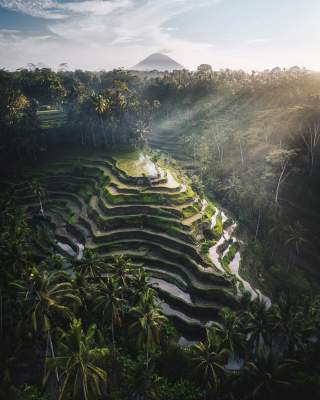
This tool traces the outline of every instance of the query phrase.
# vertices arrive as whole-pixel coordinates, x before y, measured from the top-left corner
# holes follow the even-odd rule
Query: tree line
[[[153,111],[159,107],[159,102],[146,100],[141,91],[132,79],[127,78],[127,74],[122,70],[97,74],[79,71],[71,72],[55,72],[46,68],[20,69],[14,72],[0,70],[0,150],[3,159],[15,158],[34,161],[46,151],[50,151],[52,147],[71,145],[91,147],[107,147],[114,144],[142,145],[146,143],[146,137],[150,130],[150,122]],[[64,118],[63,123],[58,128],[55,124],[51,129],[51,122]],[[41,123],[42,118],[48,119],[48,125],[44,129]]]

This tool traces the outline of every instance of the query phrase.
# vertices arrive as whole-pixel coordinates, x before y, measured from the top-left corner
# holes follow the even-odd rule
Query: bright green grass
[[[166,205],[181,205],[193,198],[194,194],[191,188],[187,189],[186,193],[179,193],[170,195],[166,194],[158,193],[149,193],[141,192],[137,195],[131,194],[121,194],[113,195],[106,186],[104,190],[104,195],[107,200],[114,205],[127,204],[143,204]]]
[[[201,248],[200,250],[202,255],[208,255],[209,251],[210,248],[216,244],[216,240],[212,239],[214,240],[206,240],[201,244]]]
[[[220,238],[223,233],[223,229],[222,220],[221,214],[220,216],[219,214],[216,220],[216,225],[214,227],[213,232],[216,239]]]
[[[211,219],[214,214],[216,209],[213,204],[209,202],[206,207],[204,211],[204,215],[206,219],[211,220]]]
[[[194,204],[188,206],[182,210],[183,216],[185,219],[189,218],[198,213],[199,213],[200,210],[198,206]]]
[[[37,115],[39,119],[41,128],[43,129],[47,129],[58,128],[64,125],[66,121],[66,114],[63,112],[59,110],[46,110],[44,111],[39,111],[38,110]]]
[[[221,259],[221,263],[225,269],[228,269],[229,267],[230,262],[234,259],[235,255],[237,252],[239,248],[239,244],[237,243],[233,243],[230,247],[230,248],[226,255]]]
[[[125,172],[128,176],[137,177],[142,177],[144,173],[144,169],[142,168],[141,164],[138,163],[140,152],[138,151],[132,151],[130,152],[126,152],[117,154],[117,155],[113,157],[116,159],[116,164],[119,169]]]

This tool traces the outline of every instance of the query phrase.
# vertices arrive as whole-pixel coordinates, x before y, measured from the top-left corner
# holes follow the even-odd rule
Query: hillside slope
[[[215,207],[193,192],[186,177],[177,172],[169,165],[160,160],[154,163],[148,154],[136,152],[116,153],[108,156],[100,154],[93,156],[78,155],[55,162],[48,163],[39,170],[27,172],[23,181],[6,183],[13,191],[15,200],[26,210],[37,234],[37,247],[40,255],[55,253],[61,254],[67,261],[69,257],[81,260],[84,256],[84,249],[89,249],[110,260],[119,255],[127,256],[136,266],[143,266],[151,275],[151,281],[158,292],[163,312],[171,318],[180,332],[187,337],[198,337],[209,322],[216,319],[221,308],[227,305],[238,309],[242,291],[248,289],[240,280],[236,291],[234,278],[228,266],[235,256],[235,240],[230,242],[230,234],[223,233],[222,223],[226,222]],[[36,178],[46,194],[43,202],[44,216],[40,214],[38,200],[28,185],[29,174]],[[209,256],[209,248],[216,253],[215,264]],[[224,242],[224,248],[218,249],[218,243]]]
[[[261,287],[268,291],[289,290],[293,287],[303,292],[317,286],[320,278],[318,267],[319,261],[319,226],[320,222],[319,201],[319,188],[320,176],[318,152],[315,152],[315,163],[312,175],[310,175],[308,157],[304,140],[312,131],[317,132],[318,103],[311,97],[291,96],[280,86],[271,89],[273,94],[264,89],[257,93],[240,94],[231,94],[220,92],[200,99],[191,105],[174,108],[164,102],[161,116],[155,121],[149,142],[152,147],[168,153],[191,175],[201,176],[209,195],[232,211],[238,221],[243,240],[247,243],[244,262],[242,266],[244,275]],[[276,201],[277,184],[281,174],[282,156],[291,156],[285,171],[285,180],[281,184]],[[286,277],[288,270],[290,275]]]

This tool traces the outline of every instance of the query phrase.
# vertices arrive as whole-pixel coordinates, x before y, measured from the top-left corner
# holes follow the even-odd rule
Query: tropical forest
[[[155,53],[134,67],[92,70],[60,64],[59,69],[31,63],[20,68],[0,68],[0,399],[17,400],[293,400],[320,398],[320,151],[320,73],[304,67],[277,67],[261,70],[215,68],[203,63],[194,70],[183,67],[165,54]],[[83,2],[52,2],[61,12],[63,3],[70,5],[113,2],[87,1]],[[8,8],[11,2],[0,2],[0,6]]]

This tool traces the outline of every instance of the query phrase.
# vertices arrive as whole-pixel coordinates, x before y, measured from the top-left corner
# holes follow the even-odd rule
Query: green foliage
[[[207,240],[201,243],[201,253],[205,255],[208,254],[210,248],[216,244],[216,240]]]
[[[159,399],[164,400],[204,400],[206,397],[205,391],[195,386],[189,382],[184,380],[177,383],[173,383],[165,379],[161,378],[157,382],[158,388],[158,392],[157,394]]]
[[[232,244],[231,244],[229,249],[227,253],[221,260],[221,264],[227,269],[230,263],[234,258],[239,248],[239,244],[237,242]]]
[[[188,218],[196,214],[200,211],[198,206],[192,205],[190,205],[182,210],[182,211],[184,218]]]
[[[213,204],[209,202],[206,207],[204,211],[204,215],[207,220],[211,220],[212,217],[215,213],[216,209]]]
[[[17,400],[47,400],[50,399],[37,388],[38,387],[28,385],[24,385],[23,387],[18,389],[15,394]]]
[[[108,187],[105,187],[104,191],[104,195],[108,201],[112,204],[116,205],[129,203],[130,204],[144,204],[167,205],[180,205],[192,199],[193,195],[191,188],[190,188],[184,193],[163,194],[159,193],[153,193],[141,192],[135,195],[133,194],[128,195],[118,194],[112,194]]]
[[[319,165],[320,141],[316,144],[311,158],[310,144],[317,134],[319,121],[319,74],[295,68],[287,70],[277,68],[271,71],[256,72],[249,74],[239,71],[213,71],[204,76],[198,73],[186,72],[175,72],[160,78],[151,79],[146,95],[158,97],[162,104],[154,124],[157,146],[170,153],[182,162],[194,177],[194,188],[204,185],[208,196],[216,199],[233,212],[239,224],[240,230],[245,229],[248,243],[260,240],[264,249],[255,257],[257,264],[262,266],[259,272],[271,290],[272,278],[268,272],[274,262],[286,268],[308,271],[314,270],[309,254],[316,255],[318,240],[314,241],[316,224],[319,224],[318,214],[319,178],[312,166],[314,156]],[[307,279],[314,284],[313,274],[305,272]],[[245,264],[251,264],[251,260],[246,260],[247,251],[243,259]],[[283,174],[278,188],[279,178],[284,167]],[[298,224],[293,224],[298,215]],[[250,270],[257,269],[253,264]]]
[[[80,320],[73,320],[68,331],[62,332],[59,341],[57,357],[47,358],[46,363],[50,370],[59,367],[62,371],[63,384],[58,399],[62,400],[70,398],[82,398],[86,400],[94,399],[102,395],[102,386],[106,383],[107,377],[106,371],[99,366],[99,363],[107,357],[109,353],[109,349],[97,347],[95,342],[96,326],[92,325],[88,328],[87,332],[84,331]]]
[[[216,223],[213,229],[213,233],[216,239],[219,239],[223,233],[223,230],[222,219],[221,215],[218,215],[216,219]]]
[[[80,71],[56,74],[49,69],[34,69],[12,72],[0,71],[0,112],[1,166],[12,167],[12,160],[18,160],[24,169],[27,160],[36,162],[46,149],[60,149],[75,145],[102,148],[115,143],[142,144],[148,132],[153,105],[170,121],[172,112],[176,124],[173,129],[179,141],[191,156],[196,175],[186,193],[131,192],[108,177],[98,168],[85,166],[90,162],[63,163],[45,171],[33,185],[32,194],[9,174],[12,201],[1,199],[0,231],[0,290],[1,396],[5,397],[23,377],[28,386],[21,389],[21,398],[42,400],[43,383],[50,374],[50,396],[62,399],[186,399],[265,398],[268,394],[275,399],[310,397],[317,395],[319,376],[319,298],[301,296],[313,289],[301,271],[305,264],[297,265],[304,256],[304,248],[318,243],[313,234],[318,218],[316,211],[318,179],[304,140],[316,125],[319,105],[311,96],[319,91],[318,75],[287,71],[249,74],[239,71],[221,71],[204,74],[181,71],[142,83],[125,70],[97,74]],[[231,208],[252,234],[246,241],[252,252],[250,261],[259,272],[270,265],[269,276],[275,293],[285,290],[297,293],[300,298],[274,298],[270,310],[259,300],[236,302],[223,279],[210,272],[204,275],[191,263],[187,254],[177,254],[167,281],[184,286],[182,279],[190,285],[190,294],[201,303],[205,286],[205,300],[214,298],[217,304],[206,310],[215,323],[192,349],[178,349],[178,336],[162,312],[147,275],[139,266],[146,253],[153,264],[147,267],[151,271],[163,257],[163,253],[149,254],[147,244],[132,250],[138,254],[134,264],[123,257],[112,259],[113,252],[122,252],[123,245],[108,243],[105,257],[100,256],[91,231],[100,234],[95,226],[113,228],[137,226],[142,230],[150,225],[177,239],[186,240],[193,233],[181,224],[181,206],[189,202],[182,212],[185,219],[198,212],[199,205],[194,205],[195,193],[204,194],[204,183],[209,192]],[[72,235],[79,236],[97,251],[85,250],[83,259],[49,259],[55,230],[71,242]],[[172,219],[163,211],[116,215],[113,206],[142,204],[172,207]],[[230,353],[245,355],[246,363],[240,374],[228,374],[225,366]],[[125,172],[118,171],[116,162],[109,167],[122,184],[136,185],[128,156]],[[102,194],[107,200],[101,217],[100,203],[87,214],[84,206],[103,185],[108,185]],[[44,201],[44,217],[26,207],[26,215],[20,209],[36,199]],[[283,168],[287,182],[275,197],[276,182]],[[221,263],[227,267],[238,249],[234,243]],[[214,230],[215,241],[223,234],[222,218],[219,214]],[[186,304],[183,311],[188,316],[206,319]],[[205,210],[203,220],[210,220],[215,210],[210,202]],[[233,310],[224,310],[215,318],[219,306],[228,302],[232,303]],[[214,240],[203,242],[200,251],[205,255]],[[51,197],[53,191],[64,191],[63,202]],[[49,110],[39,110],[38,104],[31,99],[50,106]],[[275,344],[280,344],[281,351],[274,357]],[[182,276],[176,276],[177,266],[181,266]],[[294,127],[299,125],[303,131],[303,137]],[[298,213],[301,220],[291,223]],[[277,257],[272,265],[269,257]],[[186,323],[191,331],[194,325]]]
[[[63,111],[59,110],[47,110],[43,111],[39,111],[37,112],[37,116],[39,120],[41,128],[44,129],[55,129],[60,128],[64,125],[65,125],[67,121],[66,119],[66,115]]]

